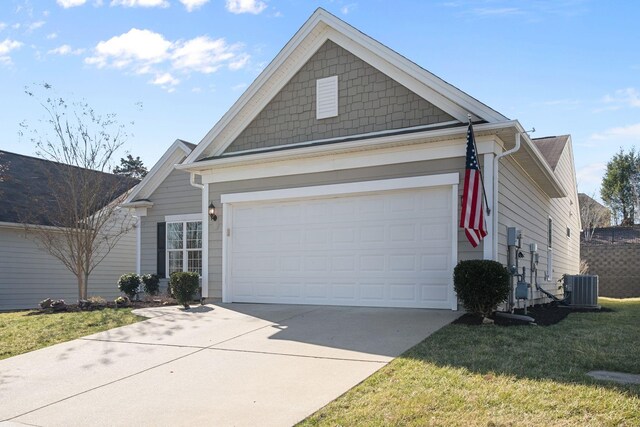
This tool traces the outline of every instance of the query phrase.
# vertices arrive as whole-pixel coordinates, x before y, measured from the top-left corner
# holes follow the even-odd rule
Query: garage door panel
[[[450,308],[451,255],[452,243],[451,187],[398,191],[320,199],[233,205],[232,214],[233,231],[229,254],[228,273],[232,301],[249,302],[415,307]],[[262,220],[266,214],[274,216],[268,223]]]

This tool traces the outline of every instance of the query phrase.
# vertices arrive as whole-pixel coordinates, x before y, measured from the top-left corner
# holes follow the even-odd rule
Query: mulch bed
[[[106,308],[110,308],[114,309],[119,308],[131,308],[135,309],[153,307],[160,307],[170,305],[178,305],[174,300],[160,299],[162,300],[138,301],[131,301],[125,304],[120,304],[116,305],[114,301],[110,301],[105,304],[92,304],[89,306],[81,309],[78,304],[68,304],[62,309],[55,309],[51,308],[41,309],[37,309],[29,312],[28,315],[35,315],[70,312],[91,311],[101,310]]]
[[[572,308],[552,303],[537,305],[528,308],[526,315],[535,319],[535,324],[539,326],[547,326],[556,324],[563,320],[572,312],[609,312],[614,310],[606,308],[595,309],[589,308]],[[494,313],[490,318],[494,320],[494,324],[500,326],[513,326],[528,325],[528,322],[516,319],[511,319],[498,316]],[[482,317],[474,314],[467,313],[462,316],[452,323],[454,324],[475,325],[482,325]],[[524,309],[515,309],[514,314],[524,314]]]

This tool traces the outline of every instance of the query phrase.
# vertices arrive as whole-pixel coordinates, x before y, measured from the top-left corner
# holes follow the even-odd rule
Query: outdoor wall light
[[[211,202],[208,208],[208,213],[210,217],[211,220],[216,221],[217,219],[216,209],[212,202]]]

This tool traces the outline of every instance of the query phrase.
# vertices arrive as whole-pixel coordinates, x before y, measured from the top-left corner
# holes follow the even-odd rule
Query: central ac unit
[[[598,275],[566,275],[564,279],[564,288],[565,292],[568,296],[569,305],[574,307],[597,308],[598,306]]]

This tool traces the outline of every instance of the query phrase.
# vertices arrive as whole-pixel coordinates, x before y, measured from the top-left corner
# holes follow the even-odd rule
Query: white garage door
[[[231,205],[229,225],[230,231],[226,251],[228,300],[236,302],[311,304],[393,307],[452,308],[452,186],[441,186],[418,189],[397,190],[329,198],[301,199],[275,202],[237,203]]]

